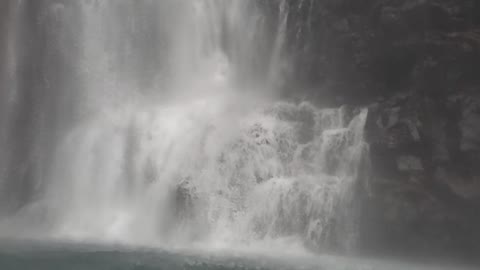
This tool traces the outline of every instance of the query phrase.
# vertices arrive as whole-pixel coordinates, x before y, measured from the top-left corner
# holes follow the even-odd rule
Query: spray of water
[[[309,247],[352,246],[356,236],[353,195],[367,147],[362,139],[367,110],[353,111],[347,108],[319,109],[307,102],[299,103],[278,102],[274,91],[281,83],[287,62],[284,51],[289,11],[288,1],[278,1],[275,21],[264,14],[261,1],[170,0],[160,1],[83,1],[59,1],[42,7],[42,18],[57,28],[54,58],[69,64],[69,80],[61,85],[62,98],[55,100],[65,107],[65,99],[74,107],[55,111],[70,115],[57,121],[55,141],[50,144],[48,160],[41,162],[41,173],[33,173],[39,187],[29,202],[0,222],[0,231],[11,233],[18,229],[45,237],[93,241],[114,241],[146,245],[192,245],[196,243],[214,246],[247,245],[295,241]],[[52,120],[44,104],[38,109],[45,112],[44,121]],[[53,73],[43,73],[46,81],[57,79]],[[19,0],[17,10],[29,8],[25,2]],[[14,93],[26,91],[9,84]],[[9,127],[1,117],[2,132]],[[7,177],[2,179],[2,187],[12,180]],[[1,91],[2,102],[10,91]],[[76,48],[73,55],[71,47],[65,48],[65,42]],[[14,111],[22,109],[11,104]]]

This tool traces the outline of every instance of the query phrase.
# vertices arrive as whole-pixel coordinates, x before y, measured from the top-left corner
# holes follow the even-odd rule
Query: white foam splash
[[[55,236],[79,239],[100,239],[147,244],[191,244],[199,242],[215,245],[237,245],[295,237],[302,243],[321,245],[347,227],[337,223],[355,221],[343,218],[345,202],[351,199],[347,193],[357,179],[365,144],[362,137],[366,111],[362,111],[350,122],[344,120],[343,110],[319,110],[306,103],[298,105],[283,103],[249,112],[231,114],[223,102],[203,100],[191,104],[149,109],[132,108],[93,119],[77,127],[65,138],[59,150],[48,197],[50,208],[55,209],[58,222],[51,232]]]
[[[347,245],[355,239],[355,211],[351,210],[352,189],[358,179],[364,153],[367,149],[362,137],[367,111],[351,112],[347,109],[320,109],[308,103],[295,104],[275,101],[275,90],[282,78],[285,61],[283,53],[289,13],[287,0],[279,2],[279,25],[270,30],[255,1],[173,0],[141,2],[121,0],[89,1],[70,2],[50,9],[54,24],[61,26],[58,35],[79,47],[75,55],[70,55],[59,38],[56,44],[63,49],[59,59],[74,66],[70,78],[76,78],[63,84],[80,90],[76,92],[57,89],[53,93],[64,93],[58,102],[68,101],[76,107],[68,110],[70,122],[52,126],[61,129],[50,132],[59,138],[46,153],[54,153],[41,167],[41,192],[35,195],[35,201],[0,226],[8,235],[19,223],[26,227],[42,223],[42,228],[27,229],[37,235],[80,241],[109,241],[143,245],[192,246],[200,244],[213,247],[242,246],[272,247],[281,244],[321,248],[330,245]],[[74,14],[81,25],[71,22],[68,14]],[[273,41],[264,39],[273,30]],[[38,108],[47,111],[48,102]]]

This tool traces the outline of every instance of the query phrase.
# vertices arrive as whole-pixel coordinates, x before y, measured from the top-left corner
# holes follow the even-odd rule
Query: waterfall
[[[0,154],[1,167],[0,200],[6,206],[0,217],[0,234],[92,241],[114,241],[144,245],[190,245],[197,243],[234,246],[291,239],[306,246],[320,249],[330,246],[350,247],[356,238],[354,192],[362,172],[367,146],[362,137],[368,111],[345,108],[320,109],[308,102],[294,103],[279,100],[278,90],[289,67],[285,48],[290,7],[287,0],[276,3],[248,0],[219,1],[215,0],[97,0],[66,1],[56,0],[10,0],[7,19],[0,32],[8,38],[0,44],[2,61],[0,75],[2,79],[0,127],[0,146],[10,149]],[[276,5],[272,14],[265,12],[265,4]],[[29,40],[36,40],[21,46],[17,44]]]

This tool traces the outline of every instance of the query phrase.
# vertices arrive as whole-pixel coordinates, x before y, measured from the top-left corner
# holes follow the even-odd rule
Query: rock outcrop
[[[362,250],[390,254],[417,255],[454,255],[460,258],[474,258],[480,251],[480,139],[480,1],[464,0],[370,0],[366,1],[344,0],[324,0],[302,1],[290,1],[289,28],[289,49],[294,58],[292,84],[303,88],[305,96],[317,98],[319,102],[331,107],[343,104],[369,106],[370,112],[367,130],[371,151],[372,174],[365,188]]]
[[[368,184],[369,194],[365,199],[364,233],[365,237],[364,242],[367,247],[392,252],[413,253],[425,255],[452,255],[472,258],[480,249],[480,233],[478,229],[480,222],[478,211],[480,207],[480,168],[478,167],[480,155],[477,132],[480,125],[479,119],[480,111],[473,109],[480,105],[480,100],[469,95],[452,95],[442,103],[436,102],[427,97],[412,92],[370,105],[371,113],[367,129],[371,153],[372,174]]]
[[[366,104],[379,97],[388,98],[394,94],[409,91],[445,98],[447,92],[458,91],[479,85],[480,55],[480,4],[470,0],[371,0],[365,1],[343,0],[295,0],[290,2],[288,49],[293,59],[291,83],[297,91],[299,84],[308,96],[317,96],[320,102],[335,105],[347,103]]]

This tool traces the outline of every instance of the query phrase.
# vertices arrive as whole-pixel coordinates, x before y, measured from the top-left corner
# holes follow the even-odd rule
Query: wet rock
[[[378,244],[401,250],[415,250],[422,253],[447,251],[463,254],[471,247],[475,245],[475,226],[464,226],[465,223],[478,224],[478,220],[473,213],[480,208],[479,198],[480,190],[479,178],[480,170],[474,169],[480,161],[480,153],[477,142],[480,135],[476,130],[478,126],[477,107],[471,96],[465,93],[448,99],[419,97],[416,93],[399,96],[379,100],[370,106],[372,112],[367,125],[367,139],[371,145],[370,154],[373,174],[369,189],[368,206],[374,208],[368,216],[368,226],[379,226],[374,233],[377,238]],[[462,228],[460,232],[455,231],[455,227]]]
[[[177,185],[175,190],[175,194],[174,203],[176,211],[175,212],[177,218],[182,220],[189,219],[193,218],[195,214],[195,210],[194,208],[196,199],[197,199],[196,189],[191,183],[191,179],[187,177]]]
[[[466,152],[469,151],[476,151],[476,152],[480,151],[480,113],[471,112],[465,115],[460,123],[460,128],[462,137],[461,138],[461,150]]]
[[[401,156],[397,158],[397,167],[399,171],[404,172],[417,172],[422,171],[424,170],[422,162],[420,158],[413,156]]]
[[[330,103],[369,104],[369,115],[366,127],[366,138],[370,145],[371,174],[369,188],[365,196],[369,228],[377,228],[369,236],[368,242],[375,238],[381,251],[386,247],[402,249],[407,253],[415,253],[445,250],[463,255],[480,248],[475,242],[480,242],[480,238],[471,224],[480,224],[473,213],[480,211],[478,199],[480,168],[480,104],[478,99],[480,60],[480,6],[479,1],[461,0],[379,0],[357,1],[351,0],[329,1],[312,1],[310,16],[291,16],[296,19],[310,18],[303,24],[315,29],[314,33],[291,31],[292,37],[303,42],[305,46],[291,47],[298,51],[305,49],[305,57],[298,60],[295,68],[302,77],[302,86],[307,84],[313,96],[335,99]],[[302,39],[296,38],[304,33]]]

